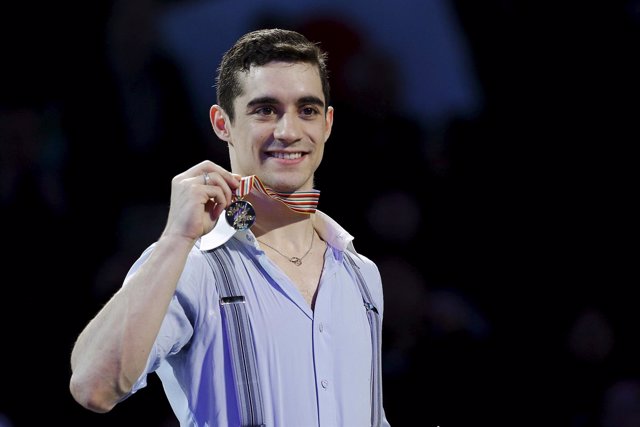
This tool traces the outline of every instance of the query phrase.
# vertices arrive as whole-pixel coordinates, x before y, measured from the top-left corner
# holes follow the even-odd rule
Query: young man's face
[[[308,190],[313,188],[313,176],[323,157],[324,145],[330,134],[333,120],[333,109],[329,108],[325,115],[325,100],[317,67],[306,63],[271,62],[262,67],[251,66],[249,73],[240,73],[240,81],[243,86],[243,95],[235,99],[234,105],[235,119],[232,124],[224,113],[226,133],[217,135],[229,143],[232,171],[243,176],[257,175],[266,186],[278,191]]]

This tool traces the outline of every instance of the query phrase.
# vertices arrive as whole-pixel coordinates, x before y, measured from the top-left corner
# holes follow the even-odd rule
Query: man
[[[146,385],[146,375],[155,371],[160,377],[173,410],[183,426],[351,426],[388,425],[382,406],[379,340],[383,305],[382,285],[376,265],[354,251],[351,236],[326,215],[315,209],[319,192],[314,189],[314,173],[322,160],[324,145],[331,133],[334,111],[330,105],[325,53],[298,32],[270,28],[243,35],[224,56],[217,75],[217,104],[209,110],[215,135],[228,144],[232,173],[207,160],[174,177],[166,229],[132,267],[121,288],[79,335],[71,356],[71,393],[80,404],[94,412],[105,412]]]

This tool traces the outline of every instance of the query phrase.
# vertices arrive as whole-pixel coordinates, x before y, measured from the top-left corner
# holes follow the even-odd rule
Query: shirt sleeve
[[[197,279],[202,275],[201,262],[197,261],[196,251],[192,251],[179,280],[176,291],[170,303],[155,341],[151,348],[145,369],[134,385],[129,396],[147,385],[147,375],[157,370],[160,365],[166,358],[179,352],[189,341],[193,335],[194,329],[194,319],[197,315],[199,309],[198,302],[198,288],[202,281]],[[126,286],[127,280],[140,266],[149,255],[154,245],[151,245],[134,264],[127,275],[123,286]]]

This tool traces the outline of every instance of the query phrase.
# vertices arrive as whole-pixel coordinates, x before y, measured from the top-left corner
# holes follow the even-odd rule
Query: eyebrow
[[[247,103],[247,107],[251,107],[256,105],[271,104],[278,104],[280,103],[275,97],[265,96],[252,99]],[[315,96],[305,96],[298,99],[297,102],[298,105],[312,104],[320,107],[324,107],[324,102],[319,98]]]

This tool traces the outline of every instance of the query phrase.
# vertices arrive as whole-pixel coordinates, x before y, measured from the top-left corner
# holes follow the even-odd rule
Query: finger
[[[230,186],[228,182],[224,178],[224,176],[218,173],[205,173],[203,181],[204,181],[206,187],[215,187],[220,188],[223,192],[227,204],[231,203],[233,196],[233,190]]]
[[[173,178],[177,181],[182,181],[189,178],[200,177],[201,183],[205,183],[204,178],[207,173],[210,178],[212,173],[218,173],[232,190],[235,190],[239,185],[239,178],[235,178],[233,174],[221,166],[209,160],[205,160],[197,164]]]
[[[224,207],[222,205],[218,204],[216,205],[215,205],[212,211],[212,219],[218,219],[221,215],[223,211]]]
[[[214,171],[218,167],[223,170],[220,166],[213,162],[209,160],[205,160],[193,166],[186,170],[183,174],[189,176],[201,175],[204,172]]]
[[[221,166],[214,163],[210,161],[205,161],[200,164],[201,169],[199,169],[200,173],[205,174],[209,174],[209,176],[213,173],[219,174],[230,187],[233,191],[238,187],[240,182],[239,175],[233,174]]]
[[[222,205],[224,209],[232,202],[231,191],[227,186],[222,187],[213,185],[205,185],[204,188],[207,196],[210,201],[212,201],[218,205]]]

